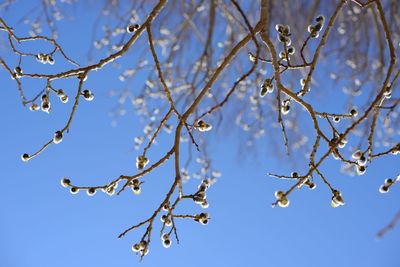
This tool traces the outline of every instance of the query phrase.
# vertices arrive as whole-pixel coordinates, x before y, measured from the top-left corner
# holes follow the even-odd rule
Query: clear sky
[[[133,139],[145,124],[131,112],[119,119],[117,127],[112,127],[109,112],[116,104],[116,99],[109,97],[108,92],[120,86],[115,70],[109,65],[106,70],[90,76],[87,84],[96,93],[94,102],[81,102],[70,131],[61,144],[52,146],[40,156],[26,163],[20,161],[20,154],[36,150],[58,129],[65,124],[71,105],[55,105],[52,113],[31,112],[20,104],[17,87],[4,70],[0,70],[2,109],[0,117],[0,178],[2,190],[0,194],[0,267],[6,267],[161,266],[287,266],[291,267],[330,266],[399,267],[398,247],[400,227],[395,228],[382,239],[376,240],[376,233],[390,221],[400,207],[398,200],[400,187],[396,185],[384,196],[377,191],[384,179],[394,175],[394,168],[398,168],[399,161],[392,157],[376,161],[362,177],[349,177],[339,172],[340,164],[331,160],[323,167],[342,190],[347,204],[337,209],[330,208],[330,192],[320,183],[315,191],[300,190],[291,196],[291,206],[285,209],[271,208],[274,190],[290,187],[290,183],[274,180],[265,174],[271,170],[282,173],[291,170],[285,159],[276,159],[272,151],[261,153],[255,158],[241,159],[237,143],[238,136],[221,131],[213,139],[212,154],[214,162],[223,175],[209,191],[211,222],[206,227],[191,221],[178,221],[178,231],[181,242],[178,246],[175,241],[170,249],[164,249],[155,231],[149,254],[142,263],[130,248],[143,233],[142,229],[130,233],[122,239],[117,239],[118,234],[130,226],[148,217],[162,199],[174,178],[172,164],[167,164],[147,177],[142,195],[136,196],[127,191],[120,196],[110,197],[99,192],[92,199],[83,193],[72,195],[59,184],[64,175],[81,185],[105,183],[121,174],[134,174],[136,153],[132,149]],[[82,19],[68,22],[70,29],[59,29],[67,34],[59,38],[69,54],[85,63],[91,28],[84,23],[92,18],[96,10],[76,9],[75,16]],[[11,23],[21,16],[12,8],[3,17]],[[36,92],[41,89],[39,84],[26,82],[25,90]],[[199,207],[187,204],[186,211],[199,212]],[[186,186],[196,186],[199,182],[191,179]],[[158,144],[156,149],[166,150],[168,145]],[[0,47],[0,54],[3,58],[4,49]]]

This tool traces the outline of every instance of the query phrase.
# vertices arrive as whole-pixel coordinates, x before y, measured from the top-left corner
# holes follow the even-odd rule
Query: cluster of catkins
[[[143,240],[139,243],[137,243],[132,246],[132,251],[136,253],[140,253],[141,256],[144,256],[148,254],[149,252],[147,241]]]
[[[290,55],[294,55],[295,53],[295,48],[292,46],[289,47],[285,50],[287,51],[282,51],[279,53],[279,57],[282,61],[286,61],[290,60]]]
[[[193,195],[193,200],[196,204],[200,205],[204,209],[209,207],[209,204],[206,198],[206,190],[210,187],[211,183],[209,179],[205,178],[202,182],[198,187],[198,191]]]
[[[279,42],[283,43],[284,47],[284,51],[280,51],[279,56],[280,60],[286,61],[290,59],[290,55],[294,55],[295,53],[295,49],[293,46],[289,46],[291,45],[291,40],[290,36],[291,36],[290,30],[290,26],[288,25],[276,24],[275,28],[277,32],[277,38]]]
[[[313,38],[318,38],[319,36],[319,34],[322,29],[324,25],[324,20],[325,22],[324,16],[321,15],[316,18],[316,23],[308,26],[308,31]]]
[[[49,97],[50,90],[53,90],[50,88],[47,89],[48,93],[43,94],[41,97],[41,103],[40,108],[36,103],[32,103],[32,105],[28,108],[32,111],[36,111],[40,109],[46,113],[50,113],[51,107],[51,103]],[[62,89],[57,89],[59,90],[54,90],[62,103],[67,103],[69,99],[68,97]],[[81,96],[87,101],[92,101],[94,98],[94,94],[88,89],[86,89],[81,92]]]
[[[344,148],[348,142],[346,138],[344,137],[342,133],[335,132],[334,135],[334,136],[331,140],[331,142],[334,144],[338,144],[336,145],[340,148]]]
[[[163,248],[169,248],[171,246],[172,242],[168,233],[163,233],[165,234],[162,234],[161,238],[163,246],[165,247]]]
[[[356,164],[355,165],[356,171],[358,175],[362,175],[365,174],[367,166],[367,158],[364,153],[359,150],[357,150],[352,154],[352,158],[356,160]]]
[[[63,138],[63,132],[61,131],[56,131],[53,137],[53,140],[52,140],[54,144],[57,144],[61,142]],[[25,153],[21,155],[21,160],[25,162],[26,162],[32,158],[33,156],[30,155],[26,153]]]
[[[134,33],[136,31],[140,28],[140,25],[138,24],[131,24],[126,27],[126,31],[129,33]]]
[[[59,97],[61,102],[63,103],[67,103],[68,101],[68,97],[62,89],[60,89],[56,91],[57,96]]]
[[[40,53],[36,55],[36,57],[37,61],[43,64],[47,64],[47,63],[51,65],[53,65],[55,62],[52,56],[53,55],[49,55],[42,53]]]
[[[298,173],[299,172],[292,172],[291,174],[291,178],[296,179],[302,179],[302,181],[298,186],[298,188],[305,186],[312,190],[316,188],[318,186],[312,181],[311,177],[301,178]],[[275,194],[276,200],[277,198],[277,203],[280,207],[284,207],[284,208],[289,206],[290,202],[287,197],[285,193],[282,191],[276,191]],[[275,207],[275,204],[273,204],[273,207]]]
[[[78,191],[85,190],[88,196],[94,196],[96,193],[98,189],[110,196],[114,195],[118,186],[117,182],[112,183],[109,185],[105,187],[89,187],[84,189],[74,186],[71,185],[71,183],[70,179],[66,178],[62,178],[61,181],[61,185],[66,188],[69,187],[70,189],[70,193],[72,194],[76,194],[80,192]],[[134,193],[136,194],[140,194],[141,190],[140,185],[141,184],[140,180],[136,179],[134,179],[129,185]]]
[[[277,202],[280,207],[284,207],[284,208],[289,206],[290,202],[287,197],[283,191],[276,191],[275,194],[275,196],[277,200]]]
[[[55,90],[48,86],[46,92],[41,97],[41,102],[40,107],[37,103],[32,103],[32,105],[28,108],[32,111],[36,111],[40,109],[46,113],[50,113],[51,107],[51,103],[49,98],[49,94],[50,94],[52,90],[56,92],[56,94],[59,98],[62,103],[67,103],[68,101],[68,97],[62,89]],[[88,89],[86,89],[81,92],[81,96],[86,100],[91,102],[94,98],[94,94]],[[54,135],[52,140],[54,144],[57,144],[61,142],[63,138],[63,130],[58,130],[60,131],[56,131]],[[32,158],[29,154],[25,153],[21,155],[21,157],[22,161],[26,162]],[[16,67],[16,71],[19,71],[19,73],[23,73],[20,67]]]
[[[303,179],[302,181],[303,182],[299,184],[298,187],[299,188],[303,187],[304,185],[309,187],[312,190],[316,188],[317,186],[310,178],[309,176],[307,179]],[[299,174],[296,172],[292,172],[291,175],[291,177],[297,179],[295,178],[299,179]]]
[[[277,24],[275,27],[275,28],[278,33],[277,37],[278,41],[283,43],[284,45],[289,46],[291,45],[291,40],[290,36],[291,36],[290,30],[290,26],[288,25]]]
[[[172,225],[172,218],[170,218],[169,213],[167,214],[163,214],[160,218],[161,222],[166,226],[168,226],[168,227]],[[166,206],[164,206],[163,210],[168,212],[169,208]]]

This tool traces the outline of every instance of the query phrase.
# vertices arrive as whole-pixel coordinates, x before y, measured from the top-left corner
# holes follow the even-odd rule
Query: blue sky
[[[320,183],[315,191],[300,190],[291,196],[291,205],[288,209],[271,208],[274,190],[290,187],[290,183],[274,180],[265,175],[268,171],[291,172],[291,166],[285,160],[276,158],[272,152],[259,153],[258,158],[241,159],[237,143],[238,135],[220,131],[212,141],[211,153],[215,166],[224,174],[209,191],[211,222],[206,227],[191,221],[178,221],[178,227],[181,243],[164,250],[158,236],[154,235],[149,254],[142,263],[131,251],[131,245],[136,242],[143,231],[132,232],[120,240],[116,238],[124,229],[148,217],[161,200],[173,179],[173,168],[170,162],[146,177],[142,195],[136,196],[128,192],[112,197],[99,193],[90,198],[83,193],[72,195],[60,185],[60,179],[65,176],[80,184],[102,184],[122,174],[134,174],[136,152],[132,151],[133,138],[142,130],[145,122],[131,113],[119,119],[117,127],[112,127],[109,112],[116,104],[116,100],[108,95],[109,90],[119,86],[116,71],[109,65],[105,70],[89,76],[87,84],[95,92],[95,101],[80,104],[70,132],[59,145],[54,145],[38,157],[24,164],[20,159],[20,154],[36,150],[58,129],[65,124],[71,105],[55,105],[52,113],[31,112],[20,104],[16,85],[1,69],[2,107],[0,138],[0,175],[2,190],[0,197],[2,215],[0,219],[0,267],[129,266],[277,266],[377,266],[394,267],[400,265],[397,254],[400,230],[396,228],[379,241],[375,237],[376,233],[387,224],[399,209],[398,198],[400,189],[396,184],[386,196],[379,193],[378,188],[386,177],[393,177],[398,161],[393,157],[378,160],[369,167],[366,176],[350,177],[339,172],[340,165],[330,159],[322,168],[343,192],[347,204],[337,209],[330,208],[330,192]],[[67,23],[76,30],[67,30],[61,41],[73,58],[83,58],[88,48],[90,26],[77,30],[78,24],[94,18],[92,13],[78,9],[75,16],[86,14],[85,19]],[[37,82],[26,82],[24,90],[37,92],[41,87]],[[3,17],[13,23],[17,17],[16,10],[12,10]],[[187,205],[185,211],[200,212],[196,205]],[[156,151],[165,151],[169,145],[161,143],[156,146]],[[196,186],[199,181],[191,180],[186,186]],[[77,40],[85,44],[82,48],[76,45]]]

